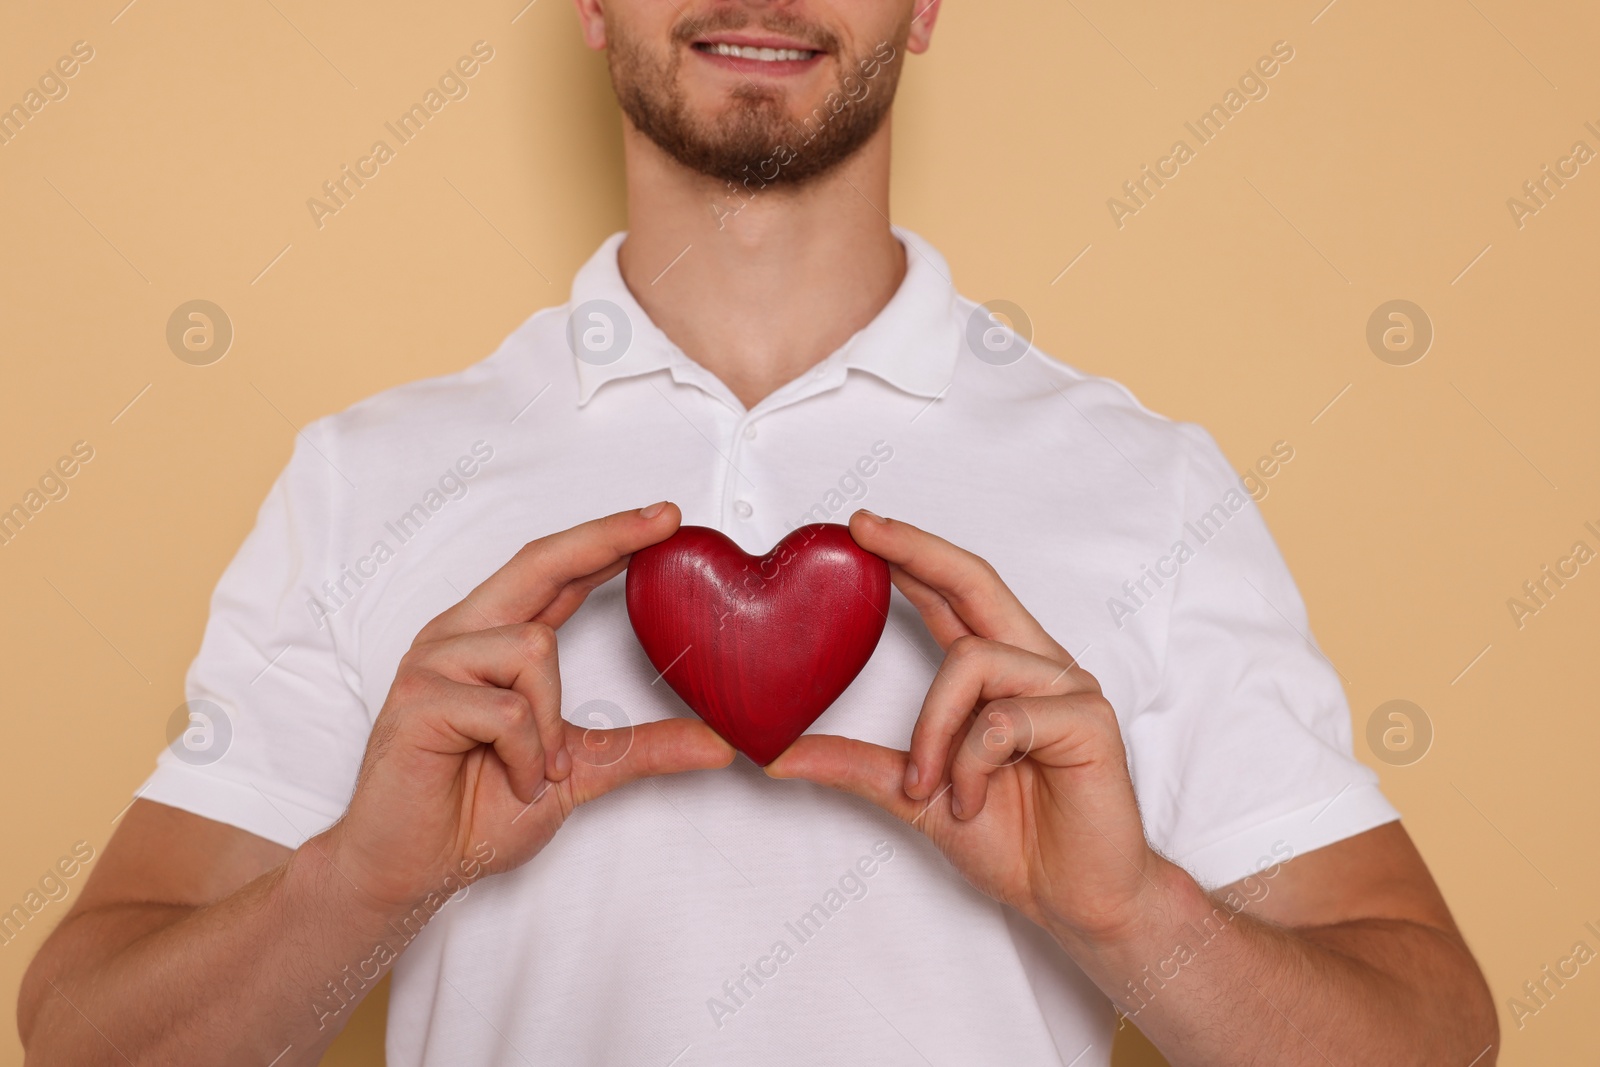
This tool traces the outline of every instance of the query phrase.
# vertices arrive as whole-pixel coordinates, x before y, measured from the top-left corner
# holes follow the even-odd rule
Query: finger
[[[948,648],[953,642],[964,636],[971,636],[973,632],[955,611],[944,597],[931,587],[911,575],[900,566],[890,564],[890,580],[919,613],[930,633],[942,649]]]
[[[459,682],[515,690],[530,704],[546,762],[544,775],[554,782],[565,778],[572,764],[565,742],[565,724],[561,712],[561,692],[556,630],[540,622],[526,622],[463,634],[425,646],[422,661],[427,668]]]
[[[913,798],[929,797],[939,786],[955,740],[970,726],[974,710],[985,702],[1013,696],[1061,694],[1090,688],[1081,675],[1045,657],[1006,644],[969,635],[951,644],[924,700],[911,737],[905,791]]]
[[[598,571],[575,579],[561,588],[547,606],[534,616],[534,620],[553,627],[558,627],[574,614],[592,591],[626,570],[631,554]]]
[[[616,729],[586,730],[568,723],[565,739],[574,759],[570,784],[572,804],[580,804],[593,800],[623,785],[646,777],[726,767],[734,758],[736,750],[700,720],[674,718]]]
[[[1022,696],[991,701],[981,709],[959,745],[951,765],[952,813],[959,820],[970,820],[984,808],[989,781],[995,773],[1027,757],[1052,770],[1082,769],[1098,763],[1121,777],[1127,776],[1125,751],[1115,717],[1104,697],[1097,692],[1080,692],[1057,696]]]
[[[918,825],[930,803],[909,798],[902,788],[907,760],[907,753],[859,740],[826,734],[807,734],[800,737],[776,759],[764,767],[768,776],[777,779],[802,779],[843,791],[868,801],[909,824]]]
[[[667,538],[677,529],[682,516],[675,504],[665,503],[596,519],[528,543],[502,567],[477,586],[464,599],[428,623],[417,639],[431,639],[537,618],[555,628],[572,615],[592,587],[620,572],[631,553]]]
[[[930,630],[936,638],[953,630],[943,613],[948,609],[969,631],[1050,657],[1065,657],[1065,653],[1026,609],[987,561],[913,525],[859,510],[851,517],[850,530],[859,545],[899,568],[943,601],[942,605],[925,596],[921,604],[906,593],[927,620],[931,614]]]
[[[513,793],[524,802],[531,802],[545,781],[545,753],[530,705],[521,694],[506,688],[462,683],[440,675],[419,671],[408,674],[409,684],[420,688],[400,729],[403,737],[424,752],[456,757],[481,745],[491,745],[506,769]]]

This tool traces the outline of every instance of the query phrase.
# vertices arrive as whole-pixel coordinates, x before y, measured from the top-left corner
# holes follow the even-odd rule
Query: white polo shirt
[[[570,304],[533,314],[493,355],[460,373],[394,388],[307,427],[215,593],[202,647],[187,676],[188,699],[215,703],[209,748],[168,747],[142,794],[294,847],[340,817],[399,659],[421,626],[498,568],[527,541],[598,516],[668,497],[691,523],[717,528],[754,553],[805,521],[844,520],[857,505],[912,522],[988,559],[1048,631],[1098,677],[1120,720],[1150,842],[1211,888],[1399,817],[1353,754],[1348,707],[1335,672],[1312,644],[1304,605],[1255,504],[1206,430],[1149,412],[1119,383],[1081,373],[1032,349],[953,290],[944,258],[917,235],[897,227],[909,264],[903,285],[879,315],[818,367],[746,410],[721,382],[684,355],[648,318],[622,281],[615,255],[624,233],[611,235],[575,277]],[[390,1064],[872,1064],[1107,1064],[1115,1019],[1109,1003],[1039,929],[972,889],[922,836],[863,802],[808,783],[772,781],[742,756],[729,768],[637,783],[578,810],[541,855],[450,902],[411,944],[395,969],[386,1045]],[[691,714],[653,671],[629,629],[620,576],[599,589],[559,633],[564,715],[585,725]],[[941,654],[900,594],[872,661],[813,729],[904,748]]]

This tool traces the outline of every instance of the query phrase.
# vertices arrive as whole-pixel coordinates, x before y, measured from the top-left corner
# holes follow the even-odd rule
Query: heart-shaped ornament
[[[821,523],[797,527],[763,557],[748,555],[722,533],[706,527],[684,526],[668,539],[632,554],[626,580],[626,601],[630,622],[651,663],[682,700],[726,740],[761,766],[770,763],[814,722],[848,686],[871,657],[887,622],[890,582],[886,561],[859,548],[844,525]]]

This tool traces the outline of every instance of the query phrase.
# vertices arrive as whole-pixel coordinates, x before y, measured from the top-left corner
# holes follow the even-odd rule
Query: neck
[[[618,252],[621,275],[645,312],[685,354],[717,376],[747,409],[828,357],[876,316],[898,289],[906,270],[904,251],[888,223],[889,127],[888,119],[851,159],[797,191],[775,184],[762,191],[758,178],[738,195],[716,180],[684,168],[626,122],[624,142],[628,181],[629,233]]]

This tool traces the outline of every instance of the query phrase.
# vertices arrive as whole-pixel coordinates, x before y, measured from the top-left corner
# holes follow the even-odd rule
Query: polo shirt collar
[[[944,257],[925,240],[910,230],[891,225],[891,231],[906,248],[906,274],[898,290],[877,316],[824,361],[814,373],[842,383],[844,374],[829,374],[830,366],[866,371],[905,392],[930,399],[943,394],[953,377],[963,333],[955,292]],[[680,380],[704,373],[647,315],[622,279],[616,252],[628,233],[619,230],[608,237],[574,276],[568,318],[568,345],[573,352],[579,388],[579,406],[586,405],[600,387],[610,381],[668,369]],[[609,363],[581,353],[573,333],[592,325],[630,332],[624,354]],[[593,319],[589,312],[596,312],[609,320],[614,313],[599,301],[607,302],[622,313],[616,322]]]

